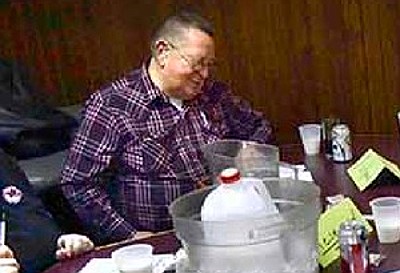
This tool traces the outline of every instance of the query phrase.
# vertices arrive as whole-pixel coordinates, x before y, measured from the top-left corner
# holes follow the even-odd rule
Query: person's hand
[[[267,148],[259,144],[249,142],[244,144],[242,148],[238,153],[235,158],[235,163],[237,167],[241,173],[243,177],[247,176],[254,177],[275,177],[279,175],[279,153],[276,147]]]
[[[0,272],[3,273],[18,273],[19,271],[19,265],[15,258],[14,257],[13,253],[10,248],[5,245],[0,245]]]
[[[245,144],[235,157],[235,163],[239,170],[251,170],[258,167],[259,164],[260,166],[260,161],[263,161],[265,157],[262,153],[257,147],[256,145],[252,144]]]
[[[13,252],[12,251],[8,246],[4,245],[0,245],[0,258],[14,258]]]
[[[93,249],[94,245],[92,241],[86,236],[78,234],[66,234],[60,236],[57,241],[57,248],[56,255],[57,259],[61,260],[70,258],[89,251]]]

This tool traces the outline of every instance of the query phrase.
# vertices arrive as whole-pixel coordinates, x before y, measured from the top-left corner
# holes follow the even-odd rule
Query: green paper
[[[340,257],[340,248],[338,235],[340,224],[345,221],[350,220],[359,220],[365,225],[368,232],[371,232],[373,229],[364,217],[350,198],[344,198],[341,202],[327,210],[322,214],[320,216],[318,224],[318,240],[319,262],[324,268]]]
[[[381,156],[371,149],[368,149],[360,159],[350,167],[347,171],[350,176],[360,191],[362,191],[366,188],[371,184],[372,184],[382,170],[386,168],[392,173],[396,176],[400,178],[400,170],[397,165],[389,161]]]

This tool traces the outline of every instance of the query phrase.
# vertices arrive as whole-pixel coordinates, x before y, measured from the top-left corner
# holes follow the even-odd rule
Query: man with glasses
[[[94,240],[103,242],[120,240],[133,236],[137,237],[146,236],[153,232],[169,229],[172,223],[168,210],[169,204],[177,197],[195,189],[199,182],[208,180],[208,173],[203,163],[202,146],[220,139],[235,139],[252,140],[261,143],[272,143],[274,138],[271,126],[259,113],[252,110],[249,105],[233,95],[225,84],[211,79],[216,63],[213,27],[210,22],[196,13],[185,11],[167,18],[155,33],[151,42],[151,58],[140,68],[93,94],[87,102],[83,114],[81,126],[71,147],[62,175],[62,188],[66,197],[92,235]],[[104,172],[109,170],[111,165],[113,175],[112,182],[100,178]]]

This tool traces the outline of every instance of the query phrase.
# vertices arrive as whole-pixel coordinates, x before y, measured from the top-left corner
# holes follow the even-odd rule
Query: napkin
[[[119,273],[119,272],[111,258],[93,258],[78,272],[81,273]]]
[[[285,163],[279,165],[279,177],[282,178],[290,178],[295,179],[312,182],[313,180],[312,176],[310,171],[307,170],[304,164],[294,165],[292,165]]]
[[[116,266],[111,258],[93,258],[88,261],[85,265],[78,273],[120,273]],[[166,271],[175,270],[175,264],[179,258],[175,258],[175,255],[171,254],[158,254],[153,256],[153,273],[161,273]],[[177,255],[178,257],[178,252]]]

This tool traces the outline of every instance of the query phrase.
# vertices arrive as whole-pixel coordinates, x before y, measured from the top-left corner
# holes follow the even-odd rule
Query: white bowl
[[[153,250],[153,246],[146,244],[135,244],[119,248],[111,253],[111,257],[116,266],[120,272],[125,273],[151,273],[152,271],[153,253],[152,255]]]

